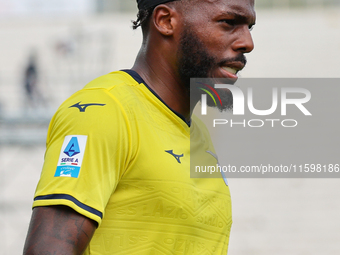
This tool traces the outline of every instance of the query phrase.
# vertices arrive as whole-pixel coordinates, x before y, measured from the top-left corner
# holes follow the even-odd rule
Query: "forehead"
[[[192,20],[206,18],[213,18],[220,15],[227,14],[233,14],[241,16],[247,19],[247,23],[254,23],[255,19],[254,0],[186,0],[189,6],[189,10],[186,10],[185,15],[188,15],[188,18]]]

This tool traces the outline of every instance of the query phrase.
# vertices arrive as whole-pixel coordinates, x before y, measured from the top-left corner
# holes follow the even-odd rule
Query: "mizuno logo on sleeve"
[[[82,102],[79,102],[75,104],[69,107],[69,108],[73,107],[78,108],[80,112],[85,112],[87,107],[92,106],[105,106],[105,104],[92,103],[86,104],[79,104]]]

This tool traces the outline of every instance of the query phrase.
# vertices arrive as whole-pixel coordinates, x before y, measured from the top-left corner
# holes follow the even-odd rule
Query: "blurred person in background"
[[[180,1],[166,0],[137,0],[139,12],[133,28],[142,27],[143,43],[132,69],[113,72],[95,79],[64,102],[54,116],[49,127],[45,160],[40,180],[35,193],[32,216],[23,254],[178,254],[227,254],[230,231],[232,222],[230,194],[228,184],[223,178],[202,179],[190,178],[190,157],[198,158],[202,164],[216,165],[217,161],[209,134],[203,124],[192,115],[193,107],[190,103],[190,77],[207,77],[237,79],[237,74],[246,65],[245,54],[252,51],[254,47],[250,31],[255,22],[254,0],[184,0]]]
[[[37,54],[36,52],[32,50],[29,57],[27,66],[25,67],[24,74],[24,80],[25,102],[25,108],[27,111],[27,106],[30,108],[34,109],[40,106],[45,106],[45,101],[41,92],[39,89],[38,84],[39,78],[38,69],[37,58]]]

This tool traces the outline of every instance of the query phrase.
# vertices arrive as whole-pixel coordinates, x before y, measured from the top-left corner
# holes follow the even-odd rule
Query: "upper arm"
[[[24,248],[24,255],[33,254],[82,254],[85,250],[92,237],[93,234],[97,226],[96,222],[76,212],[71,208],[64,206],[51,206],[47,207],[38,207],[34,208]]]
[[[33,207],[64,205],[70,207],[82,215],[95,221],[100,225],[108,202],[129,162],[131,153],[129,129],[125,112],[121,109],[121,105],[117,103],[104,90],[85,90],[77,93],[64,102],[55,115],[50,125],[43,168],[39,183],[35,192]],[[76,107],[69,107],[77,104],[82,101],[81,105],[91,104],[83,112]]]
[[[25,248],[26,254],[30,254],[36,247],[40,249],[58,249],[62,248],[69,252],[54,254],[78,254],[84,250],[92,236],[96,225],[100,225],[108,202],[127,166],[130,160],[131,154],[129,124],[125,113],[120,104],[110,97],[104,90],[85,90],[75,94],[61,106],[51,122],[48,134],[47,145],[44,164],[40,180],[36,190],[33,206],[34,208],[30,227]],[[88,105],[85,111],[83,108],[71,107],[80,103],[84,107]]]

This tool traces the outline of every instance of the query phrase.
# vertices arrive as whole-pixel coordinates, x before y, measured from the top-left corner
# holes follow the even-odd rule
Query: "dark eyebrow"
[[[223,12],[222,11],[221,16],[223,15],[228,16],[233,16],[233,18],[238,22],[236,23],[243,24],[249,24],[251,26],[255,25],[255,21],[252,20],[252,18],[246,17],[246,16],[235,12],[231,12],[227,11],[228,12]]]

